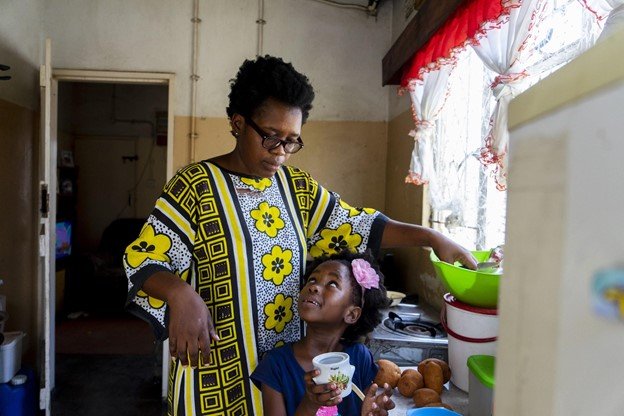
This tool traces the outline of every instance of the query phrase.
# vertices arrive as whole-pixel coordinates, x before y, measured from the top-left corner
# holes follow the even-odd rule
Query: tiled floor
[[[158,416],[164,414],[165,409],[160,398],[161,394],[160,361],[156,361],[153,355],[96,355],[58,354],[56,362],[57,382],[52,401],[52,416]]]
[[[55,388],[52,395],[52,416],[159,416],[165,414],[161,396],[161,375],[162,355],[147,324],[131,316],[122,314],[117,316],[83,316],[57,324],[56,367]]]

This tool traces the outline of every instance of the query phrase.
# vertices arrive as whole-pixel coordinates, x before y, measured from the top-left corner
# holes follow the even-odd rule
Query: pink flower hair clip
[[[379,281],[380,277],[372,267],[369,262],[363,259],[354,259],[351,263],[353,273],[356,280],[360,286],[364,289],[379,288]]]

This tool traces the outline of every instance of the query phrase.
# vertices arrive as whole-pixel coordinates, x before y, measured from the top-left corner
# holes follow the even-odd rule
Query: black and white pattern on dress
[[[300,241],[296,233],[296,227],[292,224],[275,178],[271,179],[271,184],[261,191],[253,186],[242,182],[238,176],[231,174],[232,179],[251,240],[253,256],[254,279],[256,296],[256,311],[258,324],[256,330],[257,350],[261,354],[275,347],[279,341],[294,342],[300,338],[300,321],[297,309],[297,301],[300,288],[301,258],[301,250]],[[288,309],[281,311],[280,307]]]

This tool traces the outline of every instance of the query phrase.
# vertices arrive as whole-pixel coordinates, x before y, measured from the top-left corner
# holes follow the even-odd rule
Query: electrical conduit
[[[264,19],[264,0],[258,0],[258,17],[256,21],[257,25],[257,47],[256,56],[262,55],[263,51],[263,28],[266,23]]]
[[[192,73],[190,77],[191,81],[191,118],[189,140],[190,138],[190,161],[191,163],[195,162],[195,143],[198,136],[196,129],[196,112],[197,90],[197,85],[199,78],[197,71],[197,61],[199,37],[198,38],[199,28],[199,24],[201,20],[199,17],[199,0],[194,0],[193,5],[193,18],[191,19],[193,26],[192,53]]]

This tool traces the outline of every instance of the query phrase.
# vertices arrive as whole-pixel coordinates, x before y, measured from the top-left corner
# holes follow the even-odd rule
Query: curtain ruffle
[[[439,69],[443,66],[452,63],[456,58],[457,54],[480,37],[485,35],[489,31],[503,23],[511,8],[519,7],[521,0],[468,0],[461,4],[449,17],[425,44],[415,54],[405,65],[401,79],[401,87],[410,89],[410,83],[416,80],[422,80],[424,73]]]

